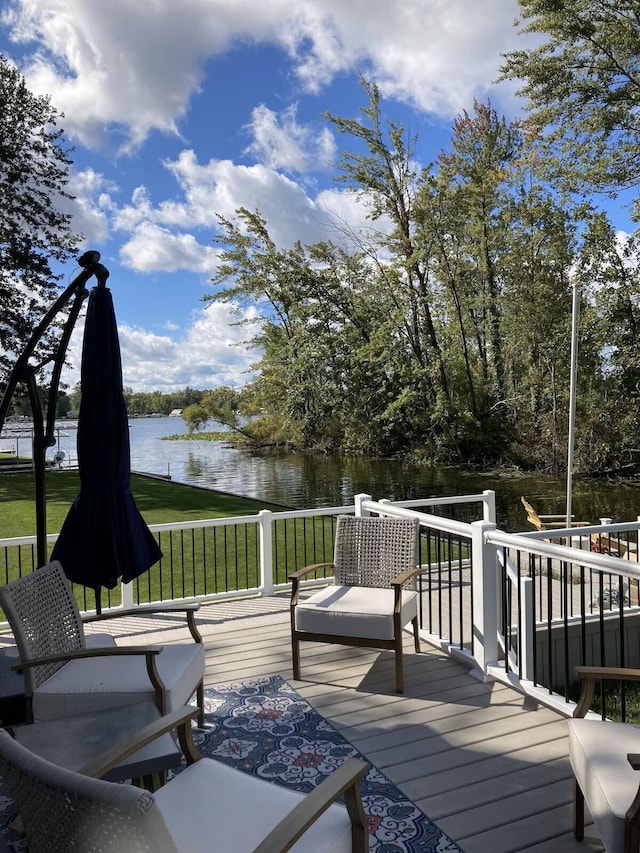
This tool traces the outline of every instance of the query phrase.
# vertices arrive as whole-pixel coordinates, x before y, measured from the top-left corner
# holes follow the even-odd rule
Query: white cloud
[[[157,335],[143,329],[121,326],[119,332],[123,363],[124,384],[143,391],[159,390],[164,393],[188,386],[208,390],[221,385],[240,386],[250,380],[250,367],[259,355],[254,351],[250,351],[242,344],[251,335],[246,326],[230,325],[238,320],[257,317],[255,308],[236,315],[237,306],[233,304],[212,303],[208,308],[196,311],[191,325],[182,338],[174,340],[168,336]]]
[[[259,161],[269,168],[302,173],[321,171],[333,165],[337,150],[333,136],[327,127],[323,127],[320,132],[308,125],[297,124],[295,104],[278,114],[261,104],[253,110],[249,127],[253,136],[253,141],[244,152],[254,154]]]
[[[174,233],[151,222],[144,222],[135,227],[133,234],[120,250],[120,258],[123,265],[139,272],[175,272],[179,270],[186,270],[199,273],[209,273],[216,265],[219,252],[212,248],[200,245],[192,234]]]
[[[17,0],[3,18],[14,40],[28,46],[33,52],[24,69],[30,88],[39,93],[54,93],[54,104],[66,114],[65,129],[87,144],[97,144],[106,129],[120,131],[124,145],[138,146],[153,129],[177,135],[191,98],[202,85],[207,59],[221,55],[238,42],[277,45],[289,53],[301,89],[315,93],[341,73],[359,70],[378,80],[383,93],[449,118],[471,104],[474,96],[484,98],[498,72],[501,52],[515,45],[516,33],[512,23],[518,11],[518,0],[415,0],[391,5],[385,0],[308,0],[303,5],[296,0],[180,0],[155,0],[151,12],[147,4],[121,0],[100,3],[83,0]]]
[[[178,337],[158,334],[125,324],[119,325],[118,329],[123,367],[123,385],[132,387],[137,391],[159,391],[166,393],[188,387],[210,389],[220,385],[241,386],[251,379],[250,366],[258,357],[258,353],[243,344],[252,335],[251,326],[232,325],[242,320],[258,318],[255,309],[240,310],[235,303],[213,303],[206,308],[201,308],[194,312],[190,326]],[[71,390],[80,380],[80,369],[85,316],[81,316],[74,329],[67,352],[68,366],[63,370],[62,380]]]
[[[239,166],[227,160],[213,160],[200,165],[193,151],[183,151],[177,160],[165,164],[178,183],[181,194],[179,198],[153,206],[148,189],[141,187],[136,188],[130,204],[115,213],[114,226],[130,235],[119,252],[122,264],[139,272],[175,271],[181,269],[207,273],[214,271],[219,259],[219,250],[202,244],[193,232],[204,232],[209,243],[219,229],[218,214],[233,222],[238,208],[245,207],[252,211],[259,210],[266,222],[269,233],[278,248],[288,247],[299,241],[307,245],[323,240],[331,240],[337,243],[351,243],[352,231],[375,227],[366,219],[368,209],[365,201],[349,191],[323,190],[314,198],[293,180],[265,166]],[[374,225],[379,230],[388,226],[384,219]]]
[[[326,182],[326,164],[336,158],[335,140],[327,127],[302,123],[294,106],[276,112],[263,104],[239,118],[252,133],[242,166],[230,159],[210,159],[217,149],[192,151],[197,132],[176,158],[175,145],[201,87],[232,86],[234,80],[213,78],[219,65],[209,60],[254,45],[276,46],[286,58],[286,89],[273,95],[283,103],[298,100],[355,71],[377,81],[384,95],[448,118],[487,94],[500,64],[500,53],[516,44],[517,0],[409,0],[391,5],[385,0],[259,0],[155,0],[152,5],[130,0],[10,0],[9,11],[0,14],[6,32],[21,49],[20,66],[35,93],[51,93],[54,105],[64,113],[65,132],[89,147],[139,149],[154,130],[173,136],[171,158],[163,162],[167,173],[157,184],[145,161],[152,144],[137,158],[118,163],[113,172],[119,183],[135,168],[137,188],[125,206],[115,202],[119,189],[91,168],[73,174],[71,189],[77,199],[64,208],[74,214],[74,230],[85,233],[85,245],[110,243],[123,265],[140,273],[169,272],[211,276],[220,256],[212,241],[218,227],[216,213],[232,220],[238,207],[260,211],[277,246],[283,249],[298,240],[307,245],[325,239],[349,244],[351,229],[385,228],[385,221],[369,222],[366,203],[347,191],[317,188]],[[247,332],[226,329],[229,318],[220,305],[196,314],[192,325],[177,342],[175,328],[160,336],[128,325],[120,328],[127,385],[146,390],[192,386],[243,383],[242,371],[254,357],[231,346],[228,336]]]
[[[75,197],[71,200],[61,199],[58,203],[60,209],[73,215],[72,227],[75,233],[81,233],[84,238],[83,245],[102,244],[109,238],[109,218],[115,208],[110,195],[118,190],[115,185],[96,172],[92,168],[79,171],[71,170],[69,176],[68,192]]]

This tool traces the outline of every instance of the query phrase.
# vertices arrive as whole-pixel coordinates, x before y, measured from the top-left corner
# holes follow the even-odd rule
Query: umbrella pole
[[[87,251],[78,261],[81,271],[52,305],[34,331],[30,339],[13,367],[0,403],[0,431],[3,426],[17,385],[21,382],[26,382],[34,421],[34,437],[33,460],[35,475],[35,487],[37,558],[39,567],[47,562],[46,519],[45,455],[47,448],[54,444],[53,433],[55,418],[55,404],[57,400],[60,376],[69,340],[83,301],[88,294],[84,286],[94,274],[98,282],[106,280],[109,272],[99,263],[100,255],[97,251]],[[64,309],[71,297],[75,297],[55,354],[38,365],[33,366],[29,362],[39,342],[60,311]],[[53,370],[48,396],[46,423],[36,385],[36,375],[39,370],[53,360]]]
[[[101,587],[94,588],[96,610],[96,614],[100,615],[102,611],[101,608]]]

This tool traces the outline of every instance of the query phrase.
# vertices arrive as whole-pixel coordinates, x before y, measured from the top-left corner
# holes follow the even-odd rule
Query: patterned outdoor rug
[[[193,729],[194,741],[203,755],[212,757],[259,777],[306,792],[311,790],[349,757],[365,758],[286,682],[277,675],[219,686],[205,690],[206,729]],[[369,822],[370,850],[383,853],[462,853],[461,849],[379,771],[373,765],[362,781],[362,800]],[[27,844],[7,828],[15,813],[12,802],[0,778],[0,825],[10,853],[27,853]]]
[[[207,729],[194,731],[194,740],[203,755],[214,757],[243,771],[301,791],[309,792],[349,757],[365,758],[286,682],[279,675],[219,686],[205,691]],[[453,842],[391,783],[380,771],[372,767],[362,781],[363,806],[369,820],[370,850],[383,853],[462,853],[461,849]]]

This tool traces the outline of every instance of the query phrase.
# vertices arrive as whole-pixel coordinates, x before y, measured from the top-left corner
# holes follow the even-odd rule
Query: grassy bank
[[[131,483],[133,494],[139,509],[148,524],[185,521],[256,513],[261,509],[283,509],[263,502],[210,490],[191,487],[165,480],[146,477],[133,474]],[[35,487],[33,472],[17,472],[0,474],[0,538],[35,534]],[[71,504],[79,491],[80,483],[78,471],[47,471],[46,478],[47,506],[47,530],[51,533],[58,533]]]
[[[135,582],[135,595],[141,601],[165,600],[254,587],[259,583],[258,532],[255,523],[195,532],[161,534],[159,540],[163,554],[163,558]],[[189,521],[256,514],[262,509],[283,510],[282,506],[270,505],[265,502],[138,475],[132,475],[132,490],[137,506],[148,524]],[[282,581],[288,572],[308,562],[330,559],[333,535],[329,522],[290,520],[281,524],[274,537],[274,557],[284,565]],[[0,473],[0,538],[35,535],[35,488],[33,472]],[[58,532],[80,487],[78,471],[47,471],[47,528],[50,533]],[[32,546],[11,547],[4,558],[3,583],[31,570]],[[76,593],[81,608],[92,607],[92,593],[76,586]],[[118,589],[103,595],[104,605],[118,605],[120,597]],[[322,555],[317,553],[316,530],[321,531]]]

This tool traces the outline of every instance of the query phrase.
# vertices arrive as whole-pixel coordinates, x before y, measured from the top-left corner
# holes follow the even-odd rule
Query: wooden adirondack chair
[[[556,529],[561,529],[566,527],[566,514],[546,514],[540,515],[526,498],[525,496],[521,496],[521,502],[527,514],[527,519],[537,530],[546,531]],[[590,526],[591,523],[587,521],[575,521],[573,516],[569,527],[579,527]],[[566,539],[554,539],[561,544],[566,544]]]

